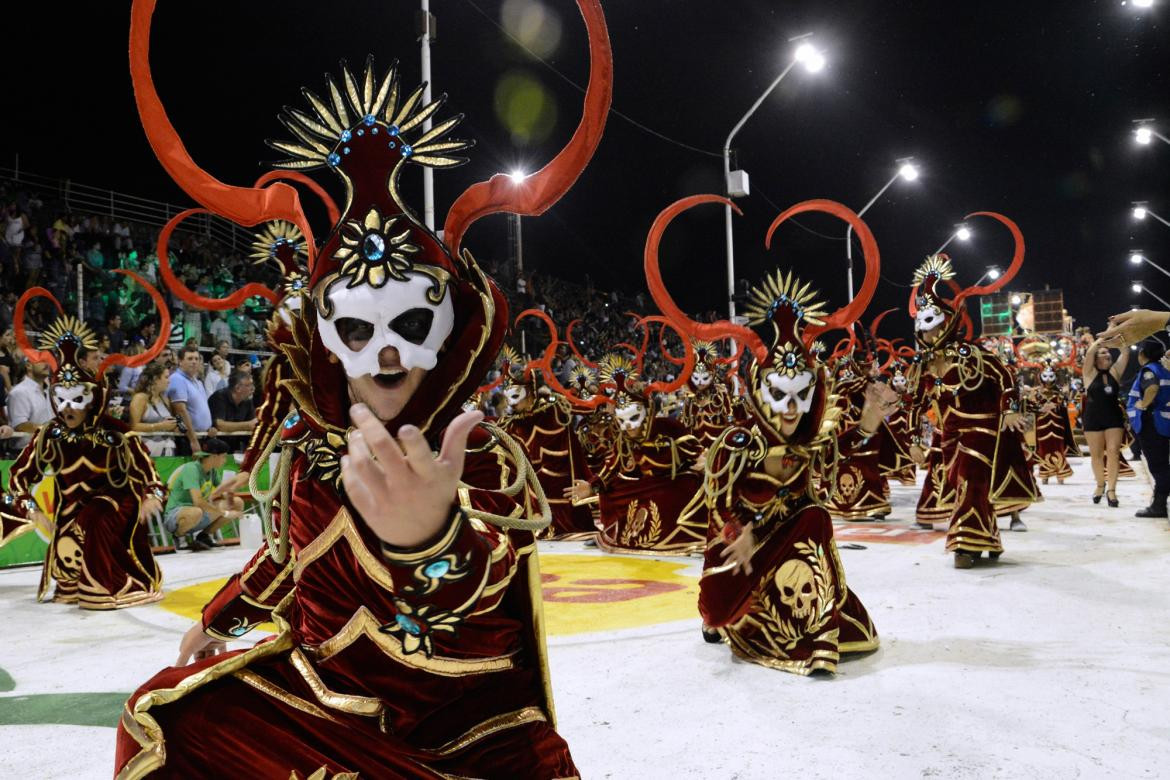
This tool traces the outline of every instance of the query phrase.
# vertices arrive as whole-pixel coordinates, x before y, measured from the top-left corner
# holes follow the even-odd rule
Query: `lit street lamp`
[[[897,159],[898,167],[895,173],[886,183],[856,215],[862,217],[870,207],[874,205],[889,188],[900,178],[906,181],[913,181],[919,178],[920,173],[911,156]],[[847,258],[847,287],[850,301],[854,296],[853,274],[852,239],[853,227],[851,223],[847,228],[845,237]]]
[[[972,230],[964,223],[957,223],[954,230],[948,238],[933,254],[937,255],[943,251],[949,244],[953,242],[956,238],[961,241],[966,241],[970,239],[973,234]]]
[[[1147,216],[1151,217],[1170,228],[1170,221],[1151,211],[1148,206],[1147,202],[1143,201],[1135,201],[1133,204],[1132,215],[1134,219],[1141,221],[1145,220]]]
[[[810,35],[801,35],[789,41],[801,41],[795,50],[792,60],[760,96],[732,129],[725,142],[722,150],[724,181],[729,198],[745,196],[749,194],[749,179],[745,170],[730,171],[730,149],[734,137],[765,100],[796,65],[801,64],[810,74],[822,71],[827,62],[825,56],[814,47],[808,39]],[[730,206],[725,206],[725,233],[727,264],[727,287],[729,319],[735,320],[735,305],[733,297],[735,292],[734,253],[732,225],[732,210]]]
[[[1145,292],[1152,296],[1164,306],[1170,309],[1170,302],[1158,295],[1138,281],[1133,281],[1131,284],[1131,289],[1133,293],[1138,294]]]
[[[1149,265],[1167,276],[1170,276],[1170,271],[1157,264],[1152,261],[1140,250],[1132,250],[1129,256],[1129,260],[1131,264],[1138,265],[1144,263]]]
[[[1140,145],[1149,145],[1155,137],[1156,138],[1170,145],[1170,139],[1155,130],[1153,124],[1153,119],[1148,118],[1144,119],[1134,120],[1135,127],[1134,132],[1134,140]]]

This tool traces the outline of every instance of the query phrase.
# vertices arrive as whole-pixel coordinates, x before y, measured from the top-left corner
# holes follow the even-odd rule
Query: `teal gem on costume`
[[[351,140],[352,136],[351,132],[348,129],[342,132],[340,139],[342,143],[347,142]]]
[[[377,234],[368,234],[364,240],[362,246],[362,252],[366,259],[372,262],[376,262],[380,260],[384,254],[385,248],[385,242],[381,235]]]
[[[422,633],[422,629],[418,622],[406,615],[401,613],[395,616],[395,620],[398,626],[407,633],[417,637]]]
[[[424,568],[423,572],[428,578],[437,579],[441,578],[449,572],[450,568],[450,562],[446,560],[438,560],[429,564]]]
[[[364,131],[363,129],[359,129],[356,131],[356,135],[360,137],[364,135]]]
[[[283,424],[286,429],[290,429],[296,426],[300,421],[300,417],[299,413],[294,413],[292,416],[285,420],[284,424]]]
[[[397,143],[394,141],[390,141],[388,144],[388,148],[393,149],[397,148]]]
[[[242,625],[230,629],[230,634],[233,636],[241,636],[249,630],[250,626],[246,625]]]
[[[784,363],[786,367],[795,367],[797,361],[797,357],[795,353],[790,352],[785,355]]]

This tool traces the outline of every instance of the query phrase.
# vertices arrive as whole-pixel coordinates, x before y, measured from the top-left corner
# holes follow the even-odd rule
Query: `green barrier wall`
[[[0,548],[0,568],[42,562],[48,545],[34,531],[22,535]],[[165,483],[173,471],[191,459],[186,457],[165,457],[153,459],[161,479]],[[6,492],[8,486],[9,472],[13,461],[0,461],[0,483]],[[258,481],[261,488],[266,490],[268,483],[267,465],[262,468]],[[236,534],[234,522],[223,529],[225,536],[232,536]],[[227,468],[232,470],[232,465],[229,461]]]

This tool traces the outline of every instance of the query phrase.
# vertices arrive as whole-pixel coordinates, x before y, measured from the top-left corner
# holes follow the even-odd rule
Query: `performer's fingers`
[[[744,569],[746,575],[751,575],[753,571],[750,559],[744,561],[743,565]]]
[[[384,424],[363,404],[356,404],[350,408],[351,419],[357,427],[357,431],[350,433],[350,439],[360,433],[371,456],[378,461],[387,474],[395,477],[407,468],[405,459],[398,444],[386,430]]]
[[[357,461],[351,453],[341,457],[341,475],[346,492],[354,506],[364,513],[374,509],[380,505],[373,490],[373,486],[385,483],[385,474],[377,470],[377,466],[367,457],[363,466]]]
[[[435,458],[428,443],[417,427],[410,425],[404,425],[398,429],[398,439],[405,453],[405,459],[411,470],[421,478],[428,480],[434,476],[436,469]]]
[[[462,413],[454,419],[445,432],[438,460],[442,463],[458,478],[462,473],[468,438],[471,432],[485,417],[481,411],[471,411]]]

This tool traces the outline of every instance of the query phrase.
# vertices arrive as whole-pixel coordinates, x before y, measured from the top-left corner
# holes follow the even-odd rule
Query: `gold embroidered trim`
[[[238,671],[233,675],[246,684],[279,701],[293,708],[314,716],[337,722],[336,718],[318,706],[288,692],[249,669],[244,668]]]
[[[298,581],[305,570],[312,562],[323,555],[341,538],[345,538],[363,571],[376,583],[390,592],[395,592],[394,584],[390,573],[376,555],[367,548],[346,508],[341,506],[333,520],[326,529],[301,551],[293,567],[293,581]]]
[[[538,707],[534,706],[492,717],[475,726],[463,734],[440,747],[429,752],[441,756],[445,756],[458,751],[492,734],[529,723],[538,722],[548,722],[544,712]]]
[[[289,655],[289,661],[305,681],[319,701],[326,706],[344,712],[364,716],[378,716],[383,710],[383,703],[378,698],[339,693],[329,690],[315,669],[300,649],[293,649]]]

